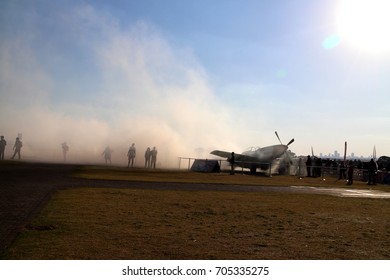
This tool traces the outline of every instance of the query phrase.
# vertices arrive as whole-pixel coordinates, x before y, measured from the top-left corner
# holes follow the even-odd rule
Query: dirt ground
[[[56,190],[83,187],[134,188],[168,190],[200,190],[237,191],[237,186],[216,184],[162,183],[118,181],[86,179],[69,176],[81,167],[76,165],[32,163],[2,162],[0,166],[0,252],[0,256],[10,247],[17,236],[40,211],[53,195]],[[374,217],[370,214],[366,222],[371,225],[378,224],[375,228],[367,228],[363,235],[358,235],[358,239],[365,238],[371,242],[371,249],[381,253],[370,258],[390,259],[390,250],[389,243],[390,233],[388,209],[383,209],[382,213],[377,214],[383,217]],[[318,236],[328,235],[325,221],[339,221],[334,225],[337,229],[348,224],[347,220],[339,220],[337,214],[328,209],[330,216],[318,218],[319,223],[315,224],[318,220],[306,221],[300,221],[309,223],[307,228],[313,228]],[[292,192],[296,193],[304,191],[299,189],[264,186],[251,186],[240,186],[240,192]],[[334,250],[335,246],[339,246],[337,240],[344,240],[336,236],[331,236],[328,250]],[[345,241],[342,245],[349,250],[352,245]],[[355,217],[358,223],[362,223],[362,217]],[[341,255],[336,258],[349,258],[348,255]],[[303,231],[300,236],[311,234]],[[274,220],[273,216],[269,212],[269,219]],[[290,244],[290,249],[294,250],[294,244]],[[200,259],[207,256],[199,254]],[[316,258],[322,257],[315,253]],[[269,232],[266,237],[273,234]],[[297,231],[293,229],[291,234]],[[355,257],[350,256],[353,260]],[[277,218],[274,222],[278,222]],[[359,254],[363,256],[370,256]]]
[[[139,183],[120,181],[94,180],[71,177],[70,175],[81,167],[78,165],[56,164],[32,163],[4,161],[0,163],[0,255],[10,246],[18,234],[34,216],[38,213],[51,197],[56,190],[63,188],[86,187],[123,187],[128,188],[141,186],[146,189],[183,189],[184,187],[189,190],[208,190],[213,189],[213,185],[207,184],[172,184],[163,183],[159,184],[153,183]],[[218,189],[225,190],[233,190],[232,186],[226,186],[222,187],[218,186]],[[254,187],[247,186],[247,190],[252,191]]]

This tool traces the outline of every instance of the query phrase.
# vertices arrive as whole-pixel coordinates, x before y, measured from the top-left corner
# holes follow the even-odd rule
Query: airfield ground
[[[319,178],[299,178],[292,176],[249,176],[238,173],[234,176],[223,173],[196,173],[185,171],[149,170],[114,167],[8,162],[1,162],[0,167],[0,258],[5,259],[390,259],[390,198],[340,197],[337,193],[319,192],[315,190],[346,189],[345,182],[329,178],[324,181]],[[355,182],[351,189],[365,192],[378,191],[388,195],[390,186],[368,186],[363,182]],[[298,188],[288,186],[303,186]]]

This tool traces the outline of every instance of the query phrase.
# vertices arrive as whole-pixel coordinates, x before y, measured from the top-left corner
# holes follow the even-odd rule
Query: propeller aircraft
[[[258,168],[265,170],[269,168],[271,163],[276,159],[280,157],[286,153],[289,145],[293,143],[295,139],[291,139],[286,145],[282,143],[279,137],[277,132],[275,130],[275,133],[280,143],[280,144],[268,146],[261,148],[253,148],[249,150],[245,151],[241,154],[235,154],[235,165],[241,167],[250,169],[251,173],[255,173]],[[215,150],[210,153],[212,154],[221,157],[229,159],[231,158],[231,152],[223,151],[219,150]]]

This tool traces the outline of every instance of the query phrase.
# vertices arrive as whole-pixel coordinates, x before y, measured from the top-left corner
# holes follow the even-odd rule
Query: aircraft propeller
[[[281,145],[284,145],[281,141],[277,132],[276,130],[275,133]],[[286,146],[288,146],[295,141],[294,138],[290,140]]]
[[[294,138],[290,140],[287,145],[288,146],[295,141]]]
[[[283,145],[281,141],[277,132],[276,130],[275,133],[281,145],[282,144]]]
[[[287,150],[285,153],[290,163],[291,164],[292,164],[292,160],[290,156],[287,152]],[[284,145],[281,141],[279,136],[276,130],[275,133],[281,145]],[[292,139],[288,142],[286,146],[288,146],[295,141],[294,138]]]

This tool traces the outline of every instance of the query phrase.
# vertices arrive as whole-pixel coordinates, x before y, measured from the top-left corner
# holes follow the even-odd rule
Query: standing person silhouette
[[[229,161],[231,165],[231,170],[230,175],[234,175],[235,174],[234,170],[235,158],[235,154],[236,153],[232,152]]]
[[[23,146],[21,141],[20,141],[19,137],[17,137],[13,148],[14,149],[14,153],[11,159],[15,159],[13,158],[15,157],[17,153],[18,154],[18,158],[19,160],[21,159],[21,155],[20,154],[22,146]]]
[[[157,152],[156,147],[153,147],[153,148],[151,152],[151,166],[152,168],[156,168],[156,164]]]
[[[6,145],[7,144],[5,138],[4,140],[4,136],[1,136],[0,145],[0,160],[4,160],[5,147]]]
[[[308,155],[307,158],[306,163],[307,173],[307,177],[311,177],[312,176],[311,172],[312,166],[312,161],[310,155]]]
[[[149,146],[145,152],[145,168],[149,168],[150,167],[151,151]]]
[[[353,184],[353,180],[354,166],[352,161],[350,161],[348,167],[347,176],[348,174],[348,180],[347,185],[351,185]]]
[[[69,147],[66,142],[65,142],[61,144],[62,146],[63,154],[64,162],[66,162],[66,155],[69,149]]]
[[[129,149],[127,154],[128,158],[128,167],[130,167],[130,164],[132,168],[134,164],[134,160],[136,156],[136,150],[134,142]]]
[[[104,155],[106,165],[109,161],[110,165],[112,163],[111,160],[111,155],[113,151],[113,149],[112,151],[108,145],[103,152],[102,155]]]
[[[339,180],[347,178],[346,177],[345,173],[346,169],[345,166],[345,162],[343,161],[341,161],[339,167]]]
[[[376,184],[375,179],[375,175],[377,171],[377,166],[373,159],[372,158],[368,164],[368,185],[374,185]]]

